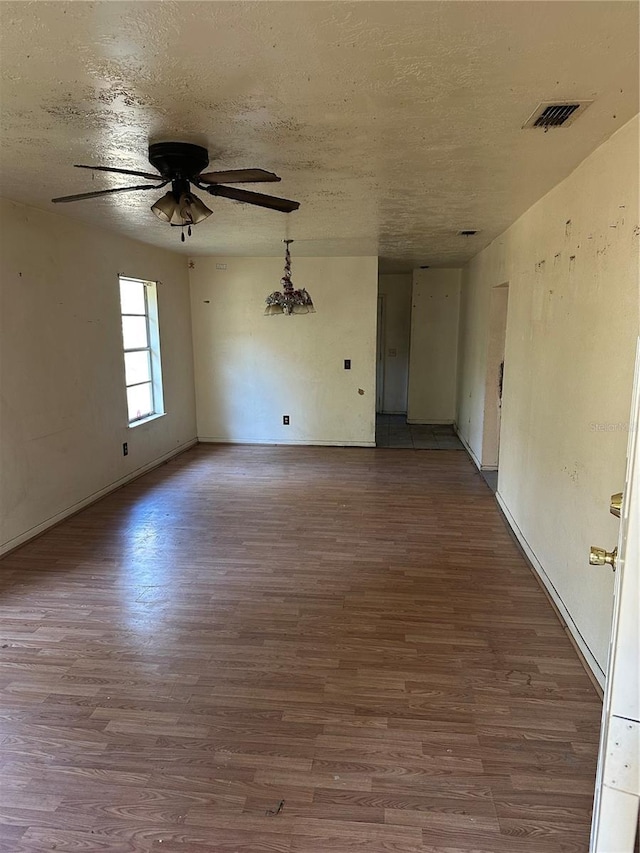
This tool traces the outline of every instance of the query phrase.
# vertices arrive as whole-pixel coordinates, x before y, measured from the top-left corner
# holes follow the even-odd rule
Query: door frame
[[[376,414],[381,414],[384,410],[385,365],[385,347],[386,343],[385,328],[386,313],[385,294],[378,294],[377,313],[377,336],[376,359]]]
[[[481,458],[482,470],[497,470],[499,466],[499,453],[502,416],[502,401],[504,397],[504,375],[510,286],[508,281],[492,287],[490,292],[489,319],[487,335],[485,372]],[[501,363],[503,367],[502,386],[500,389],[500,367]]]
[[[638,623],[638,602],[640,598],[640,442],[638,434],[640,427],[640,338],[637,345],[634,385],[630,415],[626,473],[620,519],[614,591],[614,604],[603,709],[589,853],[632,853],[636,839],[640,794],[640,631]]]

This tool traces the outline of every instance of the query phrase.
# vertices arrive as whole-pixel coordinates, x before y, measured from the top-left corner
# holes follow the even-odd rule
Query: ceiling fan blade
[[[283,212],[291,212],[299,208],[300,203],[295,201],[249,191],[237,188],[225,186],[211,186],[205,188],[211,195],[218,196]]]
[[[237,183],[250,182],[278,182],[282,179],[274,173],[260,169],[240,169],[236,170],[230,170],[209,172],[198,176],[197,180],[207,184]]]
[[[112,167],[107,167],[73,164],[75,168],[80,168],[92,170],[132,175],[147,178],[153,180],[157,180],[161,177],[158,173],[154,174],[146,172]]]
[[[143,185],[127,187],[123,187],[66,196],[52,199],[52,203],[58,203],[71,202],[85,199],[98,197],[110,194],[135,191],[139,190],[160,189],[167,185],[168,181],[155,185]]]

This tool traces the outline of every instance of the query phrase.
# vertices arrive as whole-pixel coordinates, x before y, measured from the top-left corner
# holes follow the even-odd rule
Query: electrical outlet
[[[346,370],[350,370],[351,368],[351,359],[345,359],[344,362],[344,369]]]
[[[124,442],[122,446],[123,454],[123,456],[127,456],[128,454],[128,443],[126,442]]]
[[[288,415],[283,415],[283,425],[289,425],[290,423],[290,416]]]

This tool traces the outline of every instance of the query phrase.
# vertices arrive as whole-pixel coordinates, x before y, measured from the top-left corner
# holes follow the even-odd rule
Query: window
[[[119,280],[124,356],[125,378],[129,425],[134,426],[143,421],[164,414],[158,319],[157,290],[156,283],[120,276]]]

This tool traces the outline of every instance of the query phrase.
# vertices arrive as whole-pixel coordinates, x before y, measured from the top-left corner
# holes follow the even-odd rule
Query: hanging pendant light
[[[281,280],[282,291],[274,291],[265,300],[266,304],[265,315],[286,314],[284,315],[315,313],[315,309],[310,295],[305,288],[295,289],[291,280],[291,259],[289,247],[293,240],[289,239],[282,241],[286,244],[284,274]]]

